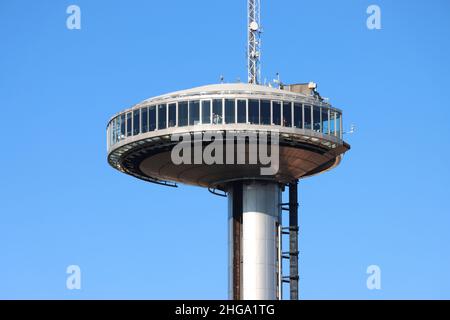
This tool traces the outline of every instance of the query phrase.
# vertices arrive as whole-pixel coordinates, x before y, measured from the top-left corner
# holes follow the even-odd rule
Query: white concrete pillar
[[[241,223],[238,241],[241,248],[235,248],[234,230],[236,226],[234,223],[233,208],[240,207],[233,203],[233,198],[237,193],[235,185],[229,193],[229,298],[234,299],[233,290],[234,286],[233,279],[239,279],[240,299],[249,300],[277,300],[278,280],[278,225],[281,221],[281,209],[279,205],[281,201],[281,191],[279,185],[274,182],[244,182],[238,187],[242,188],[242,210]],[[233,268],[233,258],[237,251],[240,258],[239,268]],[[234,272],[239,272],[239,277],[235,277]]]

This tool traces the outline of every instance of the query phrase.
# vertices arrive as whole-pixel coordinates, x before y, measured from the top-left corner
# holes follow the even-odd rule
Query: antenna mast
[[[260,15],[260,0],[248,0],[248,64],[248,82],[252,84],[258,84],[261,76],[260,65],[261,43],[260,39],[261,34]]]

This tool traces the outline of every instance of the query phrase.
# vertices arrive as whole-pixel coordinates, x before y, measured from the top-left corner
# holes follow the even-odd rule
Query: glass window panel
[[[119,117],[116,117],[114,120],[110,130],[111,130],[111,140],[112,144],[115,144],[117,141],[120,133],[120,128],[118,127],[119,123]],[[118,128],[119,130],[117,130]]]
[[[230,124],[235,123],[235,100],[230,99],[226,99],[225,102],[225,123]]]
[[[312,126],[311,106],[304,105],[304,129],[310,129],[312,128],[311,124]]]
[[[148,132],[148,108],[146,107],[141,109],[141,132],[144,133]]]
[[[126,114],[126,120],[127,134],[125,135],[130,136],[131,136],[132,132],[132,113],[130,112]]]
[[[199,124],[200,111],[199,106],[199,101],[190,101],[189,104],[189,125],[195,125]]]
[[[321,118],[320,120],[321,115],[320,111],[320,107],[314,106],[313,109],[313,130],[317,132],[320,132],[321,130]]]
[[[216,99],[214,100],[213,101],[213,124],[220,124],[223,122],[222,113],[222,99]]]
[[[111,140],[110,144],[113,145],[118,142],[118,134],[120,133],[118,129],[118,119],[117,117],[114,121],[114,123],[110,128],[110,136]]]
[[[290,102],[283,102],[283,126],[288,127],[292,127],[292,103]]]
[[[109,149],[112,144],[113,137],[112,134],[112,129],[113,127],[112,122],[113,124],[112,119],[107,125],[106,131],[107,129],[107,135],[106,140],[107,138],[107,150],[109,150]]]
[[[122,114],[120,117],[120,134],[118,138],[119,141],[123,139],[124,138],[126,133],[125,118],[125,114]]]
[[[133,135],[136,135],[140,133],[140,110],[138,109],[133,111]]]
[[[116,143],[117,139],[117,121],[118,117],[114,118],[110,125],[110,144],[112,145]]]
[[[247,121],[246,116],[247,118],[247,109],[246,104],[247,106],[246,100],[238,100],[237,103],[237,122],[240,123],[246,123]]]
[[[273,101],[272,106],[272,123],[275,125],[281,125],[281,103],[276,101]]]
[[[254,124],[259,124],[259,100],[255,100],[251,99],[249,100],[248,111],[248,117],[249,123]]]
[[[302,109],[302,105],[298,103],[294,103],[294,126],[301,129],[303,124],[303,118]]]
[[[329,123],[330,127],[330,134],[334,136],[336,133],[335,123],[336,119],[336,115],[335,111],[330,110],[330,119]]]
[[[108,150],[111,144],[112,146],[113,137],[114,119],[107,124],[107,146]]]
[[[118,142],[122,140],[124,138],[125,134],[125,115],[123,114],[117,117],[116,128],[116,140],[114,141]]]
[[[188,102],[184,101],[178,103],[178,126],[187,126],[188,124]]]
[[[117,119],[118,118],[114,119],[114,123],[110,125],[109,131],[110,145],[111,146],[115,144],[117,140]]]
[[[168,125],[169,127],[173,127],[176,126],[176,103],[173,103],[168,105],[168,114],[169,120]]]
[[[329,127],[328,112],[328,108],[324,107],[322,107],[322,133],[327,134],[329,133]]]
[[[149,109],[149,131],[154,131],[156,128],[156,106],[150,106]]]
[[[118,142],[122,140],[125,135],[124,115],[120,115],[122,116],[117,117],[116,124],[116,140],[114,141]]]
[[[208,100],[206,100],[201,102],[202,104],[202,123],[205,124],[210,124],[211,122],[211,102]]]
[[[166,120],[167,115],[166,113],[167,108],[165,104],[161,105],[158,105],[158,129],[165,129],[167,125],[167,118]]]
[[[260,116],[261,124],[268,125],[272,124],[271,123],[270,118],[270,110],[271,102],[268,100],[261,100],[260,112]]]
[[[117,143],[118,132],[117,127],[117,117],[114,121],[114,126],[113,124],[110,128],[110,146],[115,144],[116,143]]]

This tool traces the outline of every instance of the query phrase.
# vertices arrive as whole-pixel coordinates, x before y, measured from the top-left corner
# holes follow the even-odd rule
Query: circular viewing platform
[[[242,164],[174,164],[171,158],[171,151],[177,143],[171,139],[174,134],[189,134],[193,137],[198,134],[235,132],[248,135],[275,130],[279,133],[279,171],[273,175],[263,178],[284,183],[323,172],[338,165],[343,154],[351,148],[343,141],[342,122],[342,111],[333,107],[325,101],[313,96],[264,86],[238,83],[210,85],[172,93],[148,99],[115,115],[110,120],[107,126],[107,141],[108,161],[114,168],[143,180],[173,186],[176,182],[188,184],[223,189],[229,181],[248,179],[260,179],[260,165]]]

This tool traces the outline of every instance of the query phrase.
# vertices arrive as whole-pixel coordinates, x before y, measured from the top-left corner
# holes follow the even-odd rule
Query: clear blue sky
[[[2,141],[0,167],[0,298],[122,298],[153,299],[160,298],[227,299],[227,225],[226,200],[210,195],[205,189],[183,186],[175,190],[145,183],[111,169],[106,161],[106,123],[111,115],[146,98],[171,91],[217,82],[222,73],[227,81],[246,78],[246,0],[137,1],[40,0],[36,1],[0,1],[0,97]],[[359,0],[335,1],[263,0],[263,74],[270,80],[279,71],[284,82],[318,82],[321,94],[343,109],[346,129],[356,123],[357,133],[345,137],[353,147],[336,170],[301,182],[299,190],[301,222],[300,250],[301,298],[308,299],[450,298],[450,174],[449,170],[450,110],[450,4],[447,0],[415,1]],[[375,2],[382,9],[382,30],[372,32],[366,28],[366,8]],[[78,264],[82,271],[82,291],[66,290],[66,266]],[[66,9],[71,3],[81,6],[82,30],[72,32],[66,28]],[[366,268],[373,263],[382,269],[382,291],[371,291],[366,288]]]

